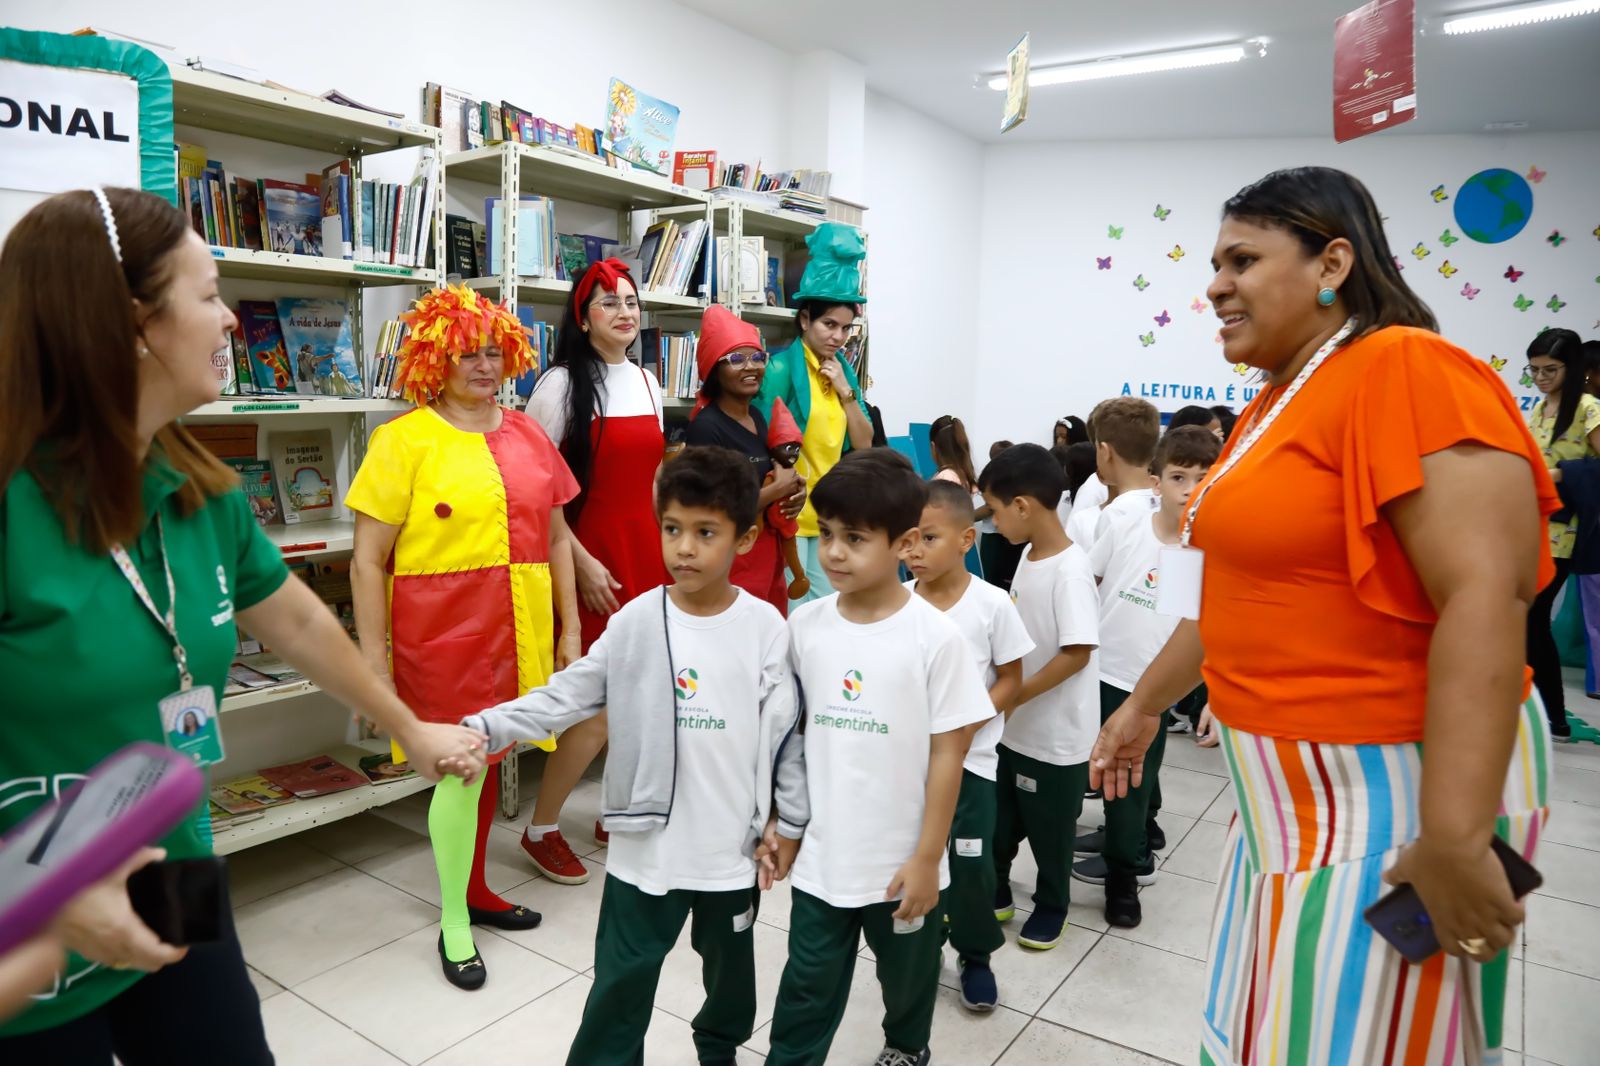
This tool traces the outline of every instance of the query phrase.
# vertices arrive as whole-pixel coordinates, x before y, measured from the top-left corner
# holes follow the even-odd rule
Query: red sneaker
[[[602,845],[608,845],[609,841],[609,834],[604,828],[601,820],[597,819],[594,826],[593,833],[595,840]]]
[[[590,876],[588,871],[572,851],[559,830],[547,833],[537,842],[530,841],[526,832],[522,836],[522,846],[540,873],[547,878],[560,884],[575,885],[586,883]]]

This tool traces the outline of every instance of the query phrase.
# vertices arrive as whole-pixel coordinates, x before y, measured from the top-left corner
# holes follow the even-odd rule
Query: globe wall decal
[[[1527,226],[1533,211],[1533,193],[1527,181],[1515,172],[1501,168],[1482,170],[1468,178],[1459,189],[1454,200],[1455,219],[1462,232],[1472,240],[1487,244],[1501,243],[1514,237]]]

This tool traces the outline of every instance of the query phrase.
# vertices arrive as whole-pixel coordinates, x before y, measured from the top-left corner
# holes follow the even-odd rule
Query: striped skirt
[[[1420,966],[1409,964],[1363,921],[1362,911],[1388,890],[1380,875],[1418,834],[1421,744],[1343,745],[1274,739],[1221,727],[1221,745],[1230,767],[1238,808],[1224,848],[1207,966],[1201,1062],[1206,1066],[1496,1066],[1500,1063],[1509,958],[1506,953],[1483,965],[1439,953]],[[1498,820],[1498,834],[1531,860],[1546,817],[1551,744],[1545,715],[1535,696],[1524,705]]]

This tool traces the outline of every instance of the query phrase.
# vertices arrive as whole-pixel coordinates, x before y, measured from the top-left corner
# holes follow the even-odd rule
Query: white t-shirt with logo
[[[673,800],[667,825],[640,832],[612,831],[606,863],[609,873],[648,894],[661,896],[672,890],[732,891],[754,886],[756,866],[748,844],[755,812],[757,768],[767,755],[761,749],[759,716],[764,691],[788,677],[788,643],[782,616],[769,604],[741,590],[732,606],[713,617],[699,617],[682,611],[668,599],[669,636],[676,675],[676,774]]]
[[[1015,607],[1005,591],[974,577],[959,600],[942,613],[957,626],[965,640],[985,690],[992,688],[997,679],[997,667],[1023,658],[1034,646]],[[963,768],[990,781],[996,781],[998,759],[996,751],[1005,723],[1004,716],[996,714],[973,736]],[[914,580],[905,584],[915,594]]]
[[[1029,558],[1030,551],[1025,551],[1012,582],[1011,595],[1035,648],[1023,657],[1024,679],[1037,672],[1065,646],[1099,646],[1098,595],[1087,553],[1074,543],[1061,552],[1039,562]],[[1016,708],[1005,724],[1001,742],[1017,753],[1052,765],[1067,766],[1087,762],[1100,727],[1097,652],[1092,652],[1085,667],[1054,688]]]
[[[1101,649],[1099,655],[1100,680],[1129,693],[1175,630],[1179,618],[1156,613],[1158,565],[1162,543],[1155,534],[1153,517],[1131,512],[1102,531],[1090,553],[1091,568],[1102,580],[1099,588]]]
[[[807,778],[811,815],[794,869],[794,886],[836,907],[853,908],[881,902],[895,873],[914,855],[921,834],[932,735],[957,730],[990,717],[994,712],[959,629],[937,609],[914,593],[894,615],[873,624],[853,624],[839,615],[837,594],[799,607],[789,619],[791,662],[803,699]],[[941,854],[939,887],[949,886],[948,862]]]

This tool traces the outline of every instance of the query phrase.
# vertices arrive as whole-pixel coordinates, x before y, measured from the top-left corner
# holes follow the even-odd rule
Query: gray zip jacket
[[[676,668],[672,660],[666,588],[641,594],[612,615],[604,632],[584,658],[551,677],[546,686],[466,718],[461,724],[490,736],[490,750],[500,750],[520,740],[541,741],[609,709],[609,748],[602,786],[602,820],[607,831],[635,832],[665,825],[671,817],[677,772]],[[802,736],[797,730],[799,712],[798,689],[788,665],[786,629],[775,629],[774,649],[749,667],[759,672],[761,760],[755,768],[757,809],[751,812],[752,846],[763,830],[771,810],[778,813],[778,832],[788,839],[799,839],[810,816]],[[737,603],[755,599],[741,589]],[[777,613],[771,606],[755,600],[755,606]]]

